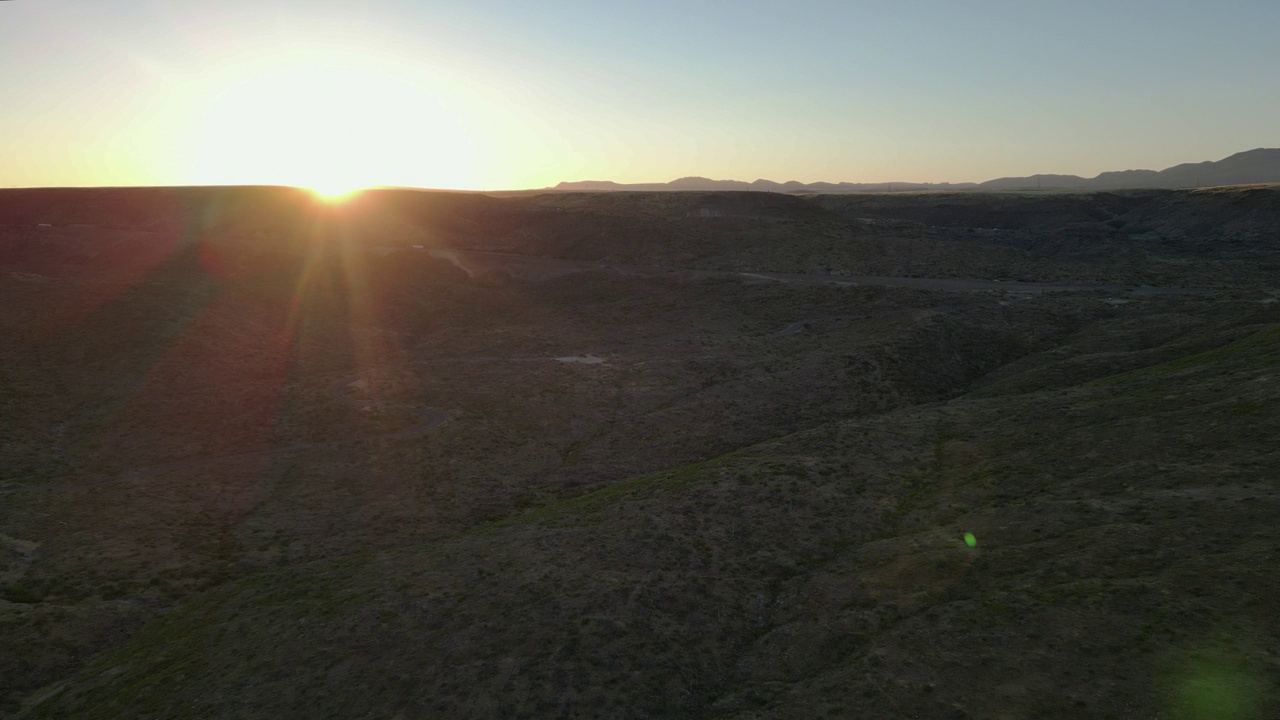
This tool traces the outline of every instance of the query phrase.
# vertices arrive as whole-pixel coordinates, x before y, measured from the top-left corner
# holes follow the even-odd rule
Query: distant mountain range
[[[1149,188],[1174,188],[1280,182],[1280,148],[1260,148],[1235,154],[1221,160],[1181,164],[1162,170],[1132,170],[1104,172],[1090,179],[1071,175],[1042,174],[1023,177],[1004,177],[980,183],[927,183],[893,182],[877,183],[825,182],[805,183],[790,181],[781,183],[763,179],[752,181],[716,180],[700,177],[685,177],[666,183],[621,184],[610,181],[561,182],[550,191],[754,191],[796,193],[843,193],[933,190],[1092,189]]]

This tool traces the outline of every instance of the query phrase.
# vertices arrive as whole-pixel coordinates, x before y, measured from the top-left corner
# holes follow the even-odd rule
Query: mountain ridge
[[[1257,148],[1233,154],[1220,160],[1178,164],[1162,170],[1134,169],[1102,172],[1091,178],[1073,175],[1049,174],[1003,177],[982,182],[944,183],[884,182],[879,183],[825,182],[804,183],[794,180],[779,182],[762,178],[749,182],[738,180],[718,180],[697,176],[686,176],[664,183],[622,183],[594,180],[562,182],[546,190],[565,192],[598,191],[750,191],[806,193],[842,193],[933,190],[1087,189],[1179,188],[1280,182],[1280,148]]]

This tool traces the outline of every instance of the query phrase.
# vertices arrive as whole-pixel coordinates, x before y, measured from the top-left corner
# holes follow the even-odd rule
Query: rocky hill
[[[763,179],[750,182],[692,177],[682,178],[666,183],[622,184],[609,181],[562,182],[549,190],[570,192],[633,191],[751,191],[803,193],[851,193],[935,190],[972,190],[1089,189],[1184,188],[1263,183],[1280,183],[1280,149],[1261,148],[1235,154],[1221,160],[1181,164],[1162,170],[1133,170],[1104,172],[1092,178],[1070,175],[1040,174],[1022,177],[1004,177],[982,182],[944,183],[884,182],[876,183],[827,182],[805,183],[793,180],[781,183]]]
[[[1027,177],[1007,177],[980,183],[979,187],[986,189],[1071,188],[1076,189],[1161,188],[1186,188],[1280,182],[1280,149],[1259,149],[1234,154],[1222,160],[1180,164],[1160,171],[1146,170],[1132,170],[1104,172],[1092,178],[1055,175],[1035,175]]]

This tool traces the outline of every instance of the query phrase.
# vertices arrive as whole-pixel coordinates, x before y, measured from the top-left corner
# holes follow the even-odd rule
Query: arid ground
[[[762,193],[572,193],[514,197],[373,190],[338,206],[283,188],[0,190],[0,715],[27,718],[1117,718],[1280,718],[1280,186],[1091,193],[920,193],[802,196]]]

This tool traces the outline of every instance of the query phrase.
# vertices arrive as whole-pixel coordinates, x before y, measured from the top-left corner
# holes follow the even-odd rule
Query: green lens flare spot
[[[964,541],[968,547],[976,547],[977,543],[977,540],[973,533],[966,532],[964,535]]]
[[[1181,686],[1173,704],[1176,711],[1173,716],[1179,720],[1230,720],[1235,718],[1260,717],[1256,712],[1263,697],[1264,687],[1257,677],[1235,662],[1210,660],[1188,668],[1189,672],[1182,678]]]

